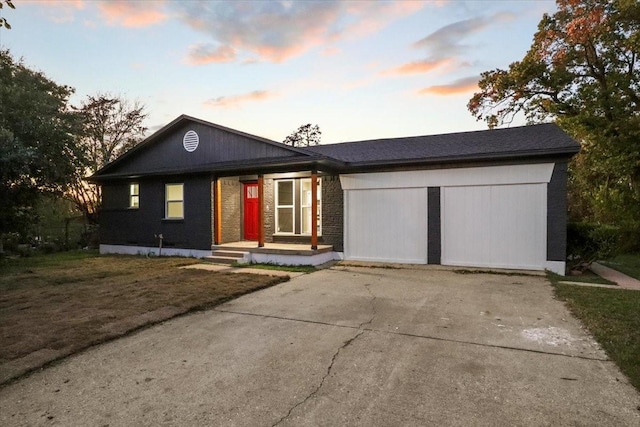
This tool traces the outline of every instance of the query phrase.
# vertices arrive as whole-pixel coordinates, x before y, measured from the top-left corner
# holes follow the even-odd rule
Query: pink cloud
[[[202,44],[200,45],[192,46],[186,60],[189,63],[193,65],[201,65],[211,63],[224,63],[233,61],[236,57],[236,50],[229,46],[217,46],[209,44]]]
[[[514,14],[509,12],[499,12],[487,17],[478,17],[455,22],[444,26],[418,41],[414,43],[413,47],[420,48],[425,48],[429,50],[433,56],[442,57],[456,54],[469,48],[461,43],[462,40],[491,26],[502,23],[511,21],[516,18]]]
[[[56,6],[71,7],[81,9],[84,7],[84,0],[42,0],[34,1],[36,0],[34,0],[24,2],[26,3],[36,3],[41,5],[43,4],[49,6]]]
[[[92,1],[84,0],[39,0],[36,2],[29,2],[50,7],[54,12],[49,14],[54,22],[69,22],[74,20],[76,11],[82,9],[86,6],[97,8],[101,20],[110,25],[115,25],[134,28],[145,27],[159,23],[168,18],[168,16],[163,10],[165,4],[165,0],[132,1],[124,0],[96,0]],[[92,23],[88,26],[94,26]]]
[[[463,94],[472,92],[478,89],[478,83],[479,79],[476,75],[471,77],[467,77],[456,80],[449,84],[429,86],[418,91],[418,94],[423,95],[436,95],[445,96]]]
[[[348,30],[349,35],[360,37],[376,32],[387,26],[393,21],[412,14],[425,7],[425,3],[416,1],[378,2],[359,1],[361,2],[355,2],[347,3],[347,12],[360,18]]]
[[[465,40],[493,25],[511,21],[516,18],[514,14],[509,12],[499,12],[487,17],[481,16],[451,23],[443,26],[412,44],[413,48],[423,49],[427,51],[427,57],[421,60],[409,62],[381,73],[385,75],[399,75],[423,73],[427,73],[439,68],[456,64],[457,68],[469,66],[468,62],[462,61],[462,57],[472,48],[464,43]]]
[[[162,11],[163,2],[154,1],[136,2],[132,2],[124,0],[114,0],[110,1],[97,3],[97,7],[108,24],[136,28],[150,26],[161,22],[169,17]]]
[[[357,2],[264,1],[260,2],[189,2],[171,3],[186,24],[211,38],[211,43],[216,46],[229,46],[237,51],[237,61],[245,61],[249,58],[277,63],[302,54],[314,48],[322,47],[348,37],[358,37],[380,29],[395,20],[414,12],[426,4],[419,2]],[[190,58],[190,62],[198,63],[197,58]]]
[[[428,59],[410,62],[395,68],[381,72],[384,75],[402,75],[411,74],[426,73],[453,63],[453,58],[444,58],[442,59]]]
[[[220,107],[224,108],[231,107],[238,107],[246,102],[261,101],[277,96],[273,93],[266,90],[257,90],[249,93],[231,96],[223,96],[210,99],[204,102],[205,107]]]

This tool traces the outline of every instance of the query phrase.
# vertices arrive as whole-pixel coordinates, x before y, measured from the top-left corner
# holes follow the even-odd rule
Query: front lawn
[[[279,283],[288,279],[247,274],[232,274],[190,269],[181,269],[177,267],[200,262],[190,258],[151,258],[128,256],[100,256],[96,254],[78,252],[41,256],[14,260],[0,259],[0,384],[50,362],[88,347],[123,335],[144,326],[156,323],[190,311],[212,307],[237,296]]]
[[[640,254],[623,254],[617,256],[611,260],[602,262],[602,264],[608,267],[612,268],[621,272],[636,279],[640,280]]]
[[[555,293],[558,298],[566,302],[573,314],[578,317],[634,386],[640,391],[640,291],[622,289],[600,288],[562,284],[550,277],[555,288]]]

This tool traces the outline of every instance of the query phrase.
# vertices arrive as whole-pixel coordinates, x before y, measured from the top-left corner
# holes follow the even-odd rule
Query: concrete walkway
[[[619,287],[629,289],[640,290],[640,281],[623,273],[616,270],[594,262],[590,267],[593,272],[604,278],[613,282],[617,283]]]
[[[0,389],[0,424],[4,426],[174,426],[464,426],[640,426],[640,395],[561,302],[554,299],[551,285],[544,277],[483,274],[460,274],[450,271],[336,267],[297,277],[288,282],[238,298],[214,309],[175,319],[87,351]]]

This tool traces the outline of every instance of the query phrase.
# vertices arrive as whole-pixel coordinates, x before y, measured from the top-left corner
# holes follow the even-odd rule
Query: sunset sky
[[[107,92],[142,101],[148,109],[147,125],[153,132],[182,113],[279,141],[306,122],[320,125],[323,143],[464,131],[486,128],[485,123],[477,122],[465,108],[482,71],[506,67],[526,54],[543,13],[554,13],[556,2],[543,0],[350,2],[308,1],[189,1],[13,0],[16,10],[5,7],[0,11],[13,28],[0,30],[0,46],[57,82],[77,89],[72,101],[77,106],[86,95]]]

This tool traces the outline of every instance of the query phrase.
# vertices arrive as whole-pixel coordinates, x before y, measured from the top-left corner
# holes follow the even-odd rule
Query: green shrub
[[[621,247],[621,253],[640,253],[640,222],[625,222],[620,225],[622,238]]]
[[[611,258],[617,255],[626,249],[625,244],[628,240],[623,227],[604,224],[586,223],[569,223],[567,229],[567,265],[570,270],[585,270],[589,265],[595,261]]]

